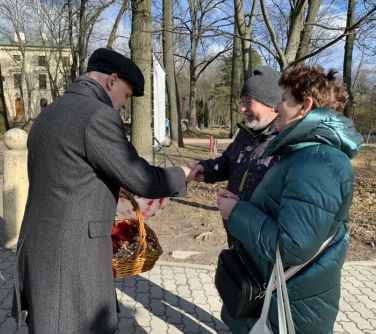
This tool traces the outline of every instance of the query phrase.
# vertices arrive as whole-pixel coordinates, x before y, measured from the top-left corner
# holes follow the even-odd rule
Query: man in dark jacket
[[[134,147],[127,140],[123,123],[117,111],[126,106],[131,96],[143,96],[144,79],[140,69],[129,59],[110,49],[97,49],[88,61],[88,73],[74,81],[64,95],[45,108],[33,123],[28,140],[28,170],[30,184],[28,198],[17,249],[13,314],[20,324],[22,310],[28,311],[27,322],[30,334],[58,334],[113,333],[117,331],[116,295],[112,270],[112,252],[111,233],[120,186],[135,194],[149,198],[186,195],[186,178],[190,169],[177,167],[164,169],[152,166],[138,155]]]
[[[248,200],[268,169],[272,166],[276,158],[274,157],[261,158],[264,150],[268,144],[276,136],[276,128],[274,120],[277,116],[275,109],[276,105],[281,99],[282,91],[278,84],[281,73],[274,70],[268,67],[264,66],[255,70],[252,76],[245,81],[241,91],[241,103],[240,110],[244,115],[244,121],[238,124],[239,132],[234,140],[219,158],[201,161],[192,168],[192,173],[194,176],[194,180],[198,182],[203,181],[209,183],[228,180],[227,189],[233,193],[240,196],[244,200]],[[227,232],[229,245],[231,244],[233,239]]]

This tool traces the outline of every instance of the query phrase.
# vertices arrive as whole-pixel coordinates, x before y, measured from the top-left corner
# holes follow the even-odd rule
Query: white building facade
[[[28,43],[22,40],[22,51],[18,42],[8,44],[0,42],[0,62],[3,85],[4,95],[10,121],[15,123],[34,119],[45,106],[52,102],[53,96],[52,92],[55,91],[55,96],[61,94],[65,89],[67,82],[69,82],[69,74],[71,61],[71,50],[68,48],[56,48],[48,46],[48,41],[43,41],[37,45],[39,43]]]

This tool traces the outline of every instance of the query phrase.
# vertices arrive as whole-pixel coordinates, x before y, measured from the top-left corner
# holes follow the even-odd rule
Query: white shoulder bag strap
[[[311,259],[304,263],[299,265],[293,266],[289,268],[285,271],[285,279],[287,280],[289,279],[315,259],[316,259],[329,244],[334,237],[336,233],[329,238],[322,244],[320,248]]]
[[[269,318],[269,310],[273,291],[277,290],[278,317],[279,321],[279,334],[295,334],[295,330],[292,317],[288,296],[286,281],[306,266],[321,254],[322,252],[329,244],[334,237],[336,233],[335,233],[322,244],[320,248],[310,260],[300,265],[290,267],[284,272],[279,249],[279,243],[277,243],[276,260],[276,264],[275,264],[266,289],[262,311],[260,317],[252,328],[249,334],[272,334],[273,332],[270,325]],[[286,326],[286,321],[287,323],[287,329]]]
[[[295,334],[295,330],[292,317],[289,301],[288,293],[286,283],[285,275],[279,249],[279,245],[278,244],[276,255],[276,265],[277,269],[276,273],[277,287],[277,298],[278,310],[279,334]],[[286,326],[286,321],[287,323],[287,329]]]
[[[264,301],[260,317],[254,325],[249,333],[250,334],[273,334],[273,332],[270,326],[269,317],[269,312],[270,304],[272,296],[272,293],[275,286],[276,276],[276,271],[277,269],[275,264],[274,266],[267,287],[265,294]]]

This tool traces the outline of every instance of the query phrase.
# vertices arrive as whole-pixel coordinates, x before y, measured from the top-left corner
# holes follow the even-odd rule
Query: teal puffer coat
[[[340,281],[341,271],[349,245],[349,224],[348,220],[353,188],[353,173],[350,161],[358,152],[362,143],[362,137],[355,129],[351,120],[332,110],[324,109],[317,109],[310,112],[304,119],[279,134],[266,149],[266,155],[281,155],[281,159],[268,171],[254,193],[249,202],[241,201],[237,203],[229,218],[228,227],[231,234],[242,242],[254,263],[267,283],[275,262],[276,246],[279,239],[282,260],[285,268],[303,263],[312,258],[324,241],[336,232],[335,237],[325,251],[308,267],[289,280],[287,284],[294,323],[297,333],[331,333],[338,311],[340,295]],[[221,317],[234,333],[242,333],[247,334],[257,319],[232,319],[223,306]],[[269,318],[274,331],[278,332],[278,320],[276,299],[273,295]]]

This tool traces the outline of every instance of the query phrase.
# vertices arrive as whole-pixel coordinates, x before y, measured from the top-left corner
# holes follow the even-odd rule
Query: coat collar
[[[307,116],[294,125],[283,131],[270,143],[264,153],[265,155],[286,154],[303,148],[309,146],[316,145],[322,143],[332,146],[344,152],[351,160],[359,151],[363,142],[362,136],[356,131],[352,120],[333,110],[329,109],[315,109],[308,113]]]
[[[95,80],[86,75],[83,75],[78,78],[68,87],[67,92],[73,93],[95,98],[109,106],[113,107],[112,101],[107,93],[103,87]]]

